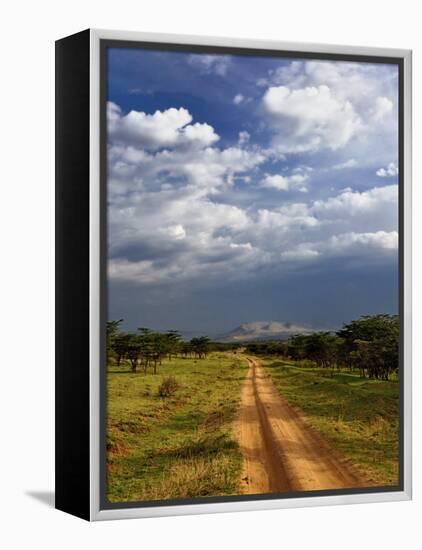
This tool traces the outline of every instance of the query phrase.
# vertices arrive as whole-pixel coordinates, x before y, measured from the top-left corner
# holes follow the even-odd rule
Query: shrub
[[[171,376],[164,378],[162,382],[158,388],[158,396],[164,398],[168,397],[174,394],[177,390],[179,388],[179,384],[175,377]]]

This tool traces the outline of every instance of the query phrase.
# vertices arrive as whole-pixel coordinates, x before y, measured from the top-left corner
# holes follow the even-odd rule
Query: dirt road
[[[242,389],[241,404],[235,430],[244,460],[244,465],[242,479],[243,491],[250,494],[362,487],[367,485],[347,462],[338,455],[306,422],[300,413],[293,409],[279,393],[256,359],[248,358],[250,367]]]

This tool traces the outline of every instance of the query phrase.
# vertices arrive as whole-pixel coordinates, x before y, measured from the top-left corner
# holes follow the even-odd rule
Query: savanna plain
[[[398,481],[399,425],[398,318],[390,315],[377,315],[352,321],[336,333],[324,332],[293,336],[284,340],[227,343],[213,342],[205,337],[184,341],[176,330],[161,334],[144,328],[134,333],[122,332],[119,321],[109,321],[107,328],[108,341],[106,446],[107,466],[106,495],[111,503],[140,501],[190,499],[249,494],[281,493],[379,486],[396,486]]]

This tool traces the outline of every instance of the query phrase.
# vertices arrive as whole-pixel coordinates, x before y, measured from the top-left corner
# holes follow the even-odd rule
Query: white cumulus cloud
[[[246,131],[240,131],[238,135],[238,144],[241,146],[249,142],[250,138],[250,134]]]
[[[336,257],[357,261],[363,258],[366,263],[394,257],[397,247],[397,184],[363,190],[348,188],[317,200],[314,193],[298,195],[297,191],[304,191],[317,172],[307,164],[313,159],[301,159],[295,167],[278,158],[275,165],[266,151],[252,141],[248,131],[240,131],[235,146],[217,146],[218,135],[209,124],[195,122],[190,112],[181,106],[149,114],[135,111],[125,114],[115,103],[109,103],[108,181],[110,253],[109,274],[111,278],[141,285],[156,285],[186,281],[201,285],[211,281],[234,280],[269,274],[279,277],[298,262],[319,262]],[[297,96],[290,89],[281,93],[278,86],[274,98],[274,120],[279,124],[284,117],[288,127],[294,130],[286,139],[291,150],[318,138],[320,145],[329,148],[328,135],[332,140],[337,132],[342,135],[345,130],[337,128],[336,113],[344,113],[345,102],[316,87],[305,111],[298,106],[307,95],[301,87]],[[275,195],[263,189],[280,191],[282,200],[272,204],[267,198]],[[354,157],[342,154],[342,169],[353,165]],[[291,102],[291,121],[284,110],[283,101]],[[326,106],[326,113],[318,113],[313,100]],[[246,193],[246,200],[239,193]]]
[[[219,76],[225,76],[230,66],[231,61],[229,56],[214,54],[207,55],[203,54],[192,54],[188,56],[188,63],[199,70],[204,73],[211,73],[215,74]]]
[[[388,65],[331,61],[304,61],[294,60],[268,72],[268,76],[260,81],[260,85],[266,89],[263,95],[261,112],[266,116],[266,123],[273,133],[272,143],[275,150],[285,154],[299,153],[312,154],[329,150],[333,156],[337,152],[339,157],[345,158],[346,154],[355,159],[362,168],[374,162],[382,164],[397,151],[398,128],[397,124],[398,72],[394,67]],[[339,159],[334,164],[342,164]]]
[[[379,169],[376,171],[376,175],[380,177],[390,177],[398,175],[398,167],[396,163],[394,162],[390,162],[387,167],[383,167]]]
[[[361,127],[361,121],[351,102],[335,97],[328,86],[322,85],[296,89],[292,89],[286,86],[269,87],[263,98],[263,106],[266,113],[272,117],[273,128],[279,129],[274,138],[274,144],[279,151],[283,153],[315,151],[324,148],[335,150],[345,146]]]
[[[308,180],[308,176],[304,174],[297,173],[289,176],[285,176],[278,174],[271,175],[267,173],[264,178],[261,180],[260,185],[267,188],[273,188],[282,191],[286,191],[296,187],[301,191],[306,191],[307,189],[304,184]]]
[[[359,164],[358,163],[355,159],[352,158],[334,165],[333,164],[332,169],[337,170],[341,170],[355,167]]]
[[[372,116],[373,120],[377,122],[383,119],[392,112],[393,108],[393,102],[389,98],[385,97],[376,97],[375,105]]]
[[[155,150],[165,147],[173,147],[182,146],[187,144],[202,147],[215,143],[219,138],[212,127],[205,123],[199,123],[191,124],[192,117],[188,110],[181,108],[171,108],[164,111],[156,111],[153,115],[133,110],[125,115],[117,104],[108,102],[108,127],[109,139],[114,143],[130,144],[150,150]]]

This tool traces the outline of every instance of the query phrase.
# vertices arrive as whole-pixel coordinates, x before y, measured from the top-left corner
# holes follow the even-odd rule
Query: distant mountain
[[[214,340],[221,342],[236,342],[258,340],[286,339],[295,334],[309,334],[319,329],[317,329],[288,322],[274,321],[254,321],[256,322],[243,323],[239,326],[228,333],[217,338]]]
[[[204,336],[209,338],[210,340],[215,341],[221,341],[216,337],[219,336],[215,333],[202,330],[203,331],[195,330],[184,330],[182,328],[179,332],[181,336],[181,340],[184,341],[188,341],[192,339],[193,338],[202,337]]]

